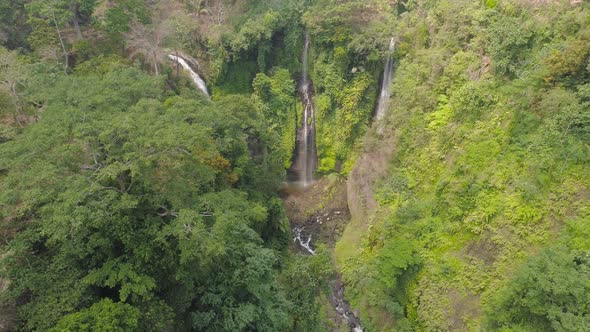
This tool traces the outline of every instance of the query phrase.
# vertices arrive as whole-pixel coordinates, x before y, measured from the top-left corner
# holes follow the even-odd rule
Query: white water
[[[308,34],[306,33],[305,37],[303,57],[302,79],[299,85],[299,91],[304,109],[301,128],[298,130],[297,137],[296,160],[293,167],[298,174],[298,182],[305,187],[313,182],[313,175],[317,166],[317,154],[315,138],[315,109],[313,103],[313,88],[309,78],[308,69],[309,45],[310,43]]]
[[[301,227],[295,227],[293,228],[294,238],[294,242],[297,243],[311,255],[315,255],[315,252],[311,246],[310,242],[311,242],[312,238],[311,233],[305,240],[305,236],[303,233],[304,229]]]
[[[359,319],[355,315],[351,310],[350,306],[344,299],[344,286],[339,279],[332,284],[332,293],[330,300],[335,310],[344,320],[353,332],[363,332]],[[310,255],[315,255],[315,251],[311,245],[312,235],[306,235],[305,230],[303,226],[294,226],[292,230],[293,234],[293,241],[296,243]]]
[[[189,72],[193,81],[199,90],[204,93],[207,97],[210,97],[206,84],[202,78],[197,74],[187,62],[186,60],[180,57],[175,55],[169,54],[168,57],[179,64],[186,70]]]
[[[381,89],[377,106],[375,120],[378,121],[384,117],[386,112],[389,105],[390,95],[390,91],[393,75],[394,64],[393,59],[393,53],[395,49],[395,42],[394,38],[391,38],[388,53],[387,60],[385,65],[381,87]]]

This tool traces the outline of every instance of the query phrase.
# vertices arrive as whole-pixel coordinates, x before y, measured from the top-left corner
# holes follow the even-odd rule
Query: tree
[[[587,281],[590,280],[590,257],[584,252],[572,251],[563,244],[546,250],[539,255],[530,259],[505,288],[498,293],[491,305],[488,315],[491,329],[500,329],[504,328],[543,331],[587,331],[590,324],[590,300],[587,295],[590,294],[590,286]]]
[[[13,108],[12,117],[15,124],[22,128],[28,120],[25,117],[26,104],[22,97],[22,91],[29,77],[29,70],[18,57],[16,53],[0,48],[0,92],[4,93],[10,97],[10,103],[13,106],[5,108],[8,109]]]
[[[29,15],[29,21],[34,30],[43,30],[43,28],[51,27],[55,29],[64,60],[64,72],[67,73],[69,61],[68,60],[68,52],[66,48],[66,42],[62,33],[62,31],[71,18],[71,12],[68,8],[64,6],[64,0],[50,0],[46,1],[42,0],[35,0],[25,6]]]
[[[489,51],[494,61],[493,66],[498,75],[515,74],[518,68],[520,68],[527,57],[527,52],[529,49],[531,40],[533,36],[532,32],[526,27],[522,28],[519,18],[507,16],[502,16],[497,18],[495,22],[489,27]]]
[[[590,53],[590,47],[588,47],[588,42],[583,40],[570,40],[565,43],[561,49],[552,50],[551,54],[542,61],[549,71],[545,78],[546,82],[553,82],[561,79],[568,78],[570,79],[583,74],[584,68]]]
[[[0,277],[11,281],[3,300],[9,302],[18,299],[18,326],[28,330],[121,329],[125,330],[158,331],[173,325],[183,329],[216,331],[241,330],[278,331],[289,327],[289,303],[278,282],[278,252],[273,246],[283,247],[285,231],[283,214],[278,213],[274,193],[283,174],[280,162],[269,145],[273,144],[273,135],[265,134],[264,125],[246,97],[232,97],[215,104],[202,100],[177,96],[163,102],[161,78],[144,74],[139,69],[113,64],[108,72],[86,73],[82,76],[48,74],[54,78],[47,91],[36,91],[47,104],[42,120],[12,141],[1,144],[0,214],[21,229],[2,251],[11,253],[0,259]]]
[[[27,24],[25,7],[23,2],[18,0],[11,0],[7,1],[3,1],[0,5],[0,43],[10,49],[23,48],[27,48],[26,37],[30,30],[30,28]]]
[[[151,62],[154,70],[154,74],[160,75],[159,64],[166,56],[163,52],[161,47],[164,40],[170,33],[169,27],[167,25],[149,26],[136,22],[131,25],[130,30],[126,35],[126,39],[127,47],[130,51],[132,56],[140,54],[147,60]]]
[[[55,327],[49,330],[53,332],[77,331],[102,331],[106,332],[125,331],[138,331],[140,314],[138,309],[126,304],[120,302],[116,303],[109,299],[104,299],[97,303],[93,304],[90,308],[82,310],[76,313],[63,317]]]
[[[334,271],[331,263],[329,253],[325,246],[319,246],[316,250],[316,255],[312,256],[294,255],[288,263],[287,267],[282,274],[283,282],[285,284],[288,297],[292,302],[291,309],[293,320],[292,331],[316,331],[321,330],[320,312],[321,310],[320,304],[317,299],[322,292],[327,292],[329,287],[328,283],[334,276]]]
[[[284,167],[289,169],[292,158],[292,154],[295,148],[295,137],[294,133],[297,127],[297,116],[295,108],[296,101],[295,96],[295,83],[292,79],[288,70],[280,68],[274,68],[270,77],[265,74],[261,73],[257,75],[252,83],[254,93],[253,93],[258,109],[264,116],[263,118],[268,122],[268,126],[280,136],[284,157]]]

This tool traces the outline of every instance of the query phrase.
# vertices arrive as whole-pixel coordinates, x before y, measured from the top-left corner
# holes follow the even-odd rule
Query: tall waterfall
[[[298,89],[304,107],[301,127],[297,130],[296,155],[296,159],[293,168],[298,175],[298,180],[301,185],[306,186],[313,181],[313,174],[317,166],[317,155],[315,133],[315,109],[313,103],[313,87],[308,72],[309,43],[310,44],[309,36],[306,32],[304,46],[302,76]]]
[[[384,70],[380,93],[378,102],[376,110],[375,120],[378,121],[384,117],[387,110],[389,104],[390,94],[390,89],[392,81],[393,75],[394,64],[393,59],[393,54],[395,47],[395,42],[394,38],[391,38],[389,46],[388,54],[387,59]]]
[[[168,57],[182,66],[185,70],[189,72],[192,79],[195,84],[200,91],[204,93],[207,97],[210,97],[206,84],[202,78],[197,74],[187,62],[186,60],[179,56],[171,54],[169,54]]]

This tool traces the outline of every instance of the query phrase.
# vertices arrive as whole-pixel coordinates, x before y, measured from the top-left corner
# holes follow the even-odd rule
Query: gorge
[[[590,5],[588,1],[483,0],[157,0],[13,0],[0,2],[0,331],[196,331],[233,332],[546,331],[579,332],[590,326],[590,113]]]
[[[306,195],[310,185],[313,185],[317,161],[317,151],[315,137],[315,108],[313,100],[313,84],[309,78],[308,68],[310,41],[307,31],[304,36],[304,44],[302,58],[302,69],[301,80],[298,85],[298,91],[303,107],[302,123],[296,134],[296,142],[295,161],[293,168],[299,176],[296,185],[298,190],[302,191],[302,195]],[[359,319],[352,311],[350,305],[344,298],[344,286],[339,275],[331,283],[331,293],[329,297],[329,301],[340,318],[353,332],[363,332]],[[314,233],[310,230],[319,230],[316,223],[321,223],[321,215],[329,221],[329,212],[325,213],[321,210],[317,212],[320,216],[310,217],[301,225],[292,224],[293,242],[301,248],[308,254],[315,255],[316,253],[311,244]]]

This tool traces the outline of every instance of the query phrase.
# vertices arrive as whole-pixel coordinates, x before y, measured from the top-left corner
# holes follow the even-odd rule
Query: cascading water
[[[360,322],[358,318],[351,310],[350,306],[344,299],[344,287],[341,281],[339,279],[332,282],[332,295],[330,301],[338,314],[346,321],[352,332],[363,332]]]
[[[340,315],[349,327],[352,332],[363,332],[359,319],[352,311],[350,305],[344,300],[344,285],[339,277],[331,282],[331,286],[332,292],[329,299],[330,302],[334,308],[338,315]],[[311,245],[312,235],[310,234],[307,235],[304,226],[295,226],[292,231],[294,236],[293,241],[299,244],[309,255],[315,255],[315,251]]]
[[[206,84],[202,78],[197,74],[187,62],[186,60],[179,56],[171,54],[167,56],[172,60],[176,62],[186,70],[189,72],[193,81],[199,90],[204,93],[207,97],[210,97]]]
[[[308,72],[309,37],[306,32],[304,46],[302,76],[298,89],[304,107],[301,127],[297,130],[296,147],[296,159],[293,168],[298,175],[298,182],[305,187],[313,181],[313,175],[317,166],[317,154],[315,138],[315,109],[313,103],[313,87],[310,80]]]
[[[312,235],[311,234],[306,238],[303,227],[294,227],[293,230],[294,238],[294,242],[297,243],[311,255],[315,255],[315,252],[311,246]]]
[[[309,35],[305,33],[304,49],[302,59],[303,64],[302,71],[302,77],[298,87],[298,91],[300,95],[303,106],[303,113],[301,125],[296,134],[296,144],[295,159],[291,171],[297,175],[297,180],[298,184],[304,187],[313,182],[313,175],[316,169],[318,157],[317,156],[315,130],[315,110],[313,102],[313,85],[310,79],[308,71],[308,66],[309,48],[310,44]],[[352,311],[350,305],[344,300],[344,286],[340,278],[333,280],[331,285],[332,291],[330,297],[330,302],[341,319],[353,332],[363,332],[359,319]],[[293,225],[292,231],[294,243],[298,244],[304,252],[310,255],[315,255],[316,253],[311,243],[312,239],[312,235],[309,229],[314,229],[313,224],[320,223],[318,219],[309,221],[304,224]]]
[[[391,38],[389,46],[387,59],[384,70],[380,93],[376,110],[375,120],[378,121],[384,117],[388,107],[390,96],[390,89],[392,81],[393,75],[394,64],[393,57],[393,53],[395,49],[395,39]]]

